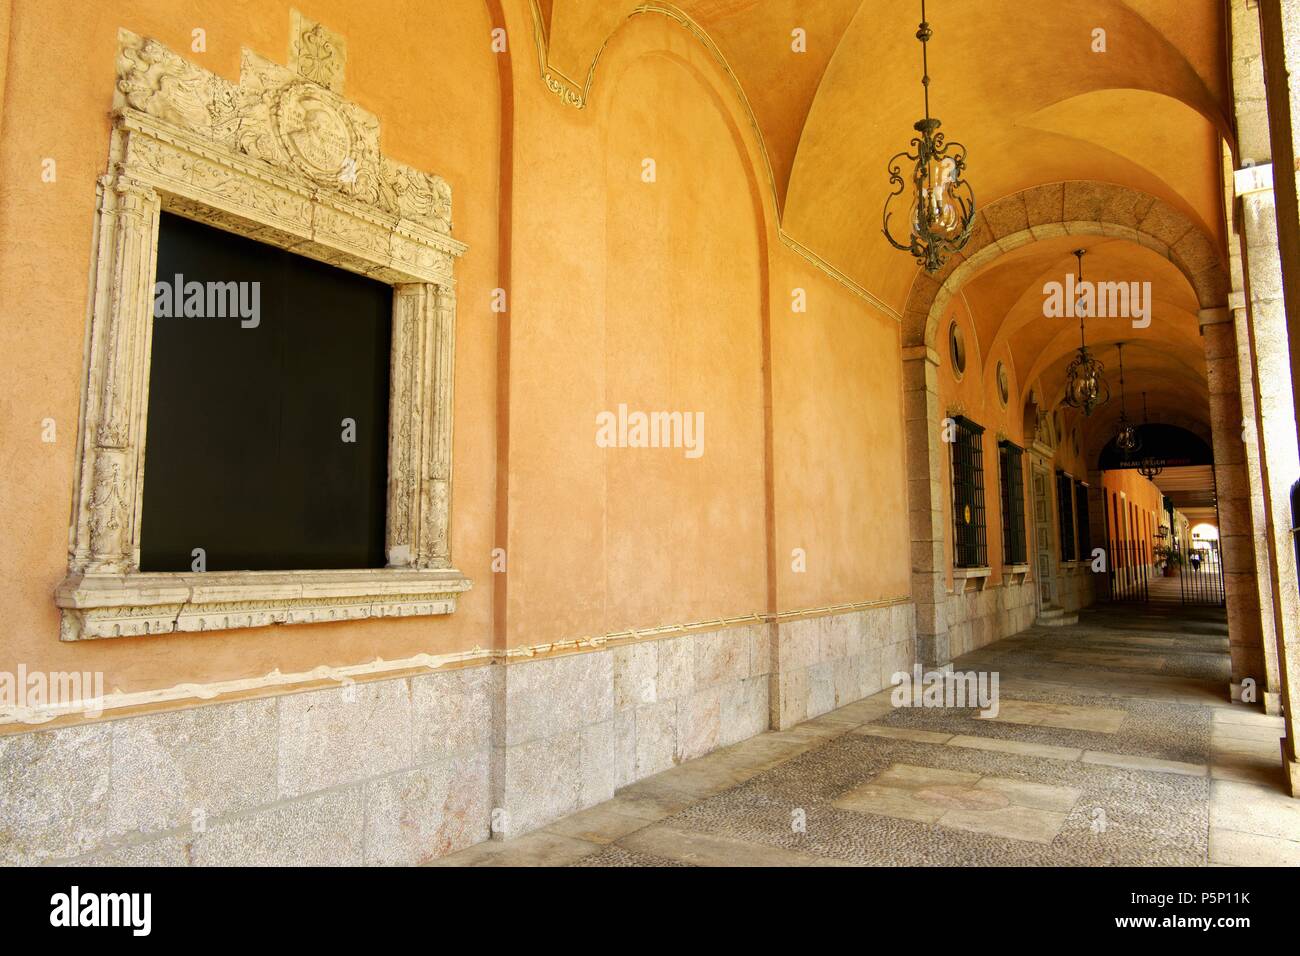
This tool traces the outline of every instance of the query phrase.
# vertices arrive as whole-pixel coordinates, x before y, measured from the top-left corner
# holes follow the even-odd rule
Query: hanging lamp
[[[883,233],[895,248],[909,252],[929,274],[938,271],[950,255],[965,247],[971,235],[975,214],[975,202],[971,186],[964,179],[967,149],[959,143],[946,141],[939,120],[931,117],[929,101],[928,43],[933,33],[926,19],[925,0],[921,1],[921,21],[915,37],[922,43],[922,53],[925,117],[912,126],[920,134],[910,140],[915,152],[902,151],[893,156],[886,165],[892,190],[886,200],[883,216]],[[910,232],[904,241],[897,240],[891,232],[891,204],[908,186],[903,170],[904,158],[912,164],[911,176],[913,193],[909,212]]]
[[[1122,353],[1124,343],[1120,342],[1117,346],[1119,357],[1119,371],[1121,390],[1121,411],[1118,422],[1119,427],[1115,439],[1116,448],[1121,452],[1122,458],[1127,459],[1131,457],[1133,453],[1140,449],[1142,443],[1136,427],[1127,419],[1126,410],[1126,397]]]
[[[1090,352],[1086,344],[1085,313],[1089,311],[1082,296],[1076,306],[1080,319],[1080,329],[1081,343],[1076,356],[1066,370],[1066,385],[1064,403],[1083,412],[1086,417],[1093,409],[1109,401],[1109,387],[1103,377],[1104,367]],[[1081,287],[1083,282],[1082,261],[1087,249],[1078,249],[1074,251],[1077,261],[1077,287]]]

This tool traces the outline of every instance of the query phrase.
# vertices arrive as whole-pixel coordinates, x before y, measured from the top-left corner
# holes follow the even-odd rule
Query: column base
[[[1285,788],[1287,793],[1294,798],[1300,798],[1300,762],[1293,758],[1286,738],[1280,738],[1280,744]]]
[[[951,670],[951,653],[949,635],[944,633],[941,634],[917,634],[917,653],[919,661],[926,670],[938,670],[946,666]]]
[[[1259,705],[1264,713],[1273,716],[1278,716],[1282,714],[1282,702],[1280,693],[1267,691],[1259,692],[1257,685],[1254,692],[1258,695],[1256,701],[1242,701],[1242,684],[1237,681],[1231,681],[1229,692],[1229,700],[1235,703],[1245,703],[1249,706]]]

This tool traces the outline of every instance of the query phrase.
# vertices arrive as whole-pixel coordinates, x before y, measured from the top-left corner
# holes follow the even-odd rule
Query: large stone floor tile
[[[848,866],[853,865],[843,861],[798,851],[783,849],[717,835],[685,831],[662,825],[656,825],[638,831],[619,841],[619,845],[636,852],[680,861],[700,866],[745,867],[787,867]]]
[[[1256,707],[1240,704],[1236,704],[1232,707],[1214,711],[1213,722],[1217,726],[1224,724],[1242,725],[1252,727],[1266,727],[1271,728],[1280,734],[1284,729],[1284,719],[1280,716],[1265,714]]]
[[[1073,808],[1083,792],[1078,789],[996,777],[984,777],[975,785],[976,789],[991,790],[1006,796],[1013,805],[1026,808],[1066,812]]]
[[[1137,755],[1123,754],[1086,750],[1083,755],[1083,762],[1115,767],[1122,769],[1168,773],[1190,776],[1206,776],[1208,771],[1205,765],[1149,757]]]
[[[1055,839],[1067,817],[1068,813],[1043,810],[1013,805],[998,809],[986,810],[954,810],[946,813],[939,819],[939,825],[1010,839],[1049,844]]]
[[[1284,735],[1284,728],[1280,726],[1273,726],[1265,724],[1224,723],[1216,722],[1212,725],[1213,738],[1217,741],[1229,741],[1234,740],[1258,742],[1263,741],[1275,746]]]
[[[652,778],[632,784],[618,791],[615,796],[627,809],[628,814],[650,818],[661,819],[676,813],[696,800],[696,796],[671,787]]]
[[[1209,835],[1210,861],[1212,865],[1249,866],[1300,866],[1300,840],[1284,839],[1212,827]]]
[[[1116,733],[1127,716],[1127,711],[1117,709],[1031,701],[1014,700],[1003,698],[1000,703],[998,712],[993,716],[977,715],[982,719],[1038,726],[1103,733]]]
[[[952,738],[952,734],[904,728],[889,727],[869,724],[853,730],[854,734],[899,739],[922,743],[943,744]]]
[[[993,751],[1047,759],[1071,761],[1079,760],[1082,754],[1081,749],[1007,739],[982,737],[967,735],[957,735],[946,742],[948,746],[961,747],[978,750]]]
[[[1293,798],[1278,790],[1226,780],[1216,780],[1211,783],[1210,816],[1211,827],[1291,840],[1300,839],[1300,799]]]
[[[594,843],[610,843],[636,830],[654,823],[668,815],[651,811],[647,804],[617,797],[550,824],[545,831]]]
[[[1254,757],[1281,765],[1282,759],[1280,737],[1274,736],[1250,739],[1236,738],[1226,738],[1216,734],[1212,738],[1212,752],[1216,757],[1222,755],[1237,755]]]
[[[1230,753],[1214,753],[1210,767],[1211,777],[1216,780],[1227,780],[1256,785],[1281,791],[1284,785],[1284,774],[1280,762],[1280,757],[1272,758]]]
[[[871,813],[923,823],[936,823],[946,811],[945,807],[921,801],[909,790],[875,784],[866,784],[835,800],[832,805],[837,809],[863,813]]]
[[[542,830],[505,841],[490,840],[434,862],[434,866],[514,867],[551,866],[565,866],[585,856],[600,851],[601,844]]]

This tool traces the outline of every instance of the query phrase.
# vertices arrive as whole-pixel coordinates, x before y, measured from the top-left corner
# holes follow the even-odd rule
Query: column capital
[[[937,367],[940,363],[940,359],[936,350],[929,346],[923,345],[902,348],[902,357],[903,361],[924,360]]]
[[[1231,323],[1234,317],[1232,308],[1230,304],[1221,306],[1201,309],[1197,312],[1198,324],[1202,329],[1208,325]]]

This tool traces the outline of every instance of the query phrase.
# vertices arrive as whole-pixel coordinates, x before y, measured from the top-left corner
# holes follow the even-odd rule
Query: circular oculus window
[[[950,325],[949,333],[950,355],[955,374],[959,377],[964,373],[966,366],[966,350],[964,342],[964,336],[957,322],[953,321]]]

